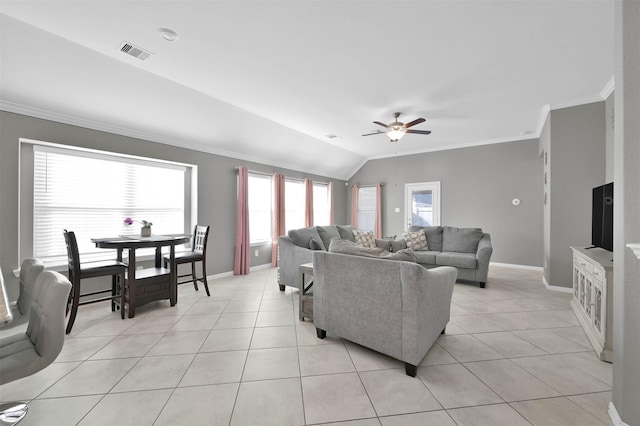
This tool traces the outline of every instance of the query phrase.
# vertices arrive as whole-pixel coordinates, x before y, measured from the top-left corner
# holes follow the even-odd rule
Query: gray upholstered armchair
[[[327,331],[371,349],[405,362],[407,376],[415,376],[417,367],[438,337],[444,331],[450,316],[451,298],[457,274],[456,268],[446,266],[427,269],[413,262],[387,260],[328,252],[316,251],[313,255],[314,272],[313,303],[314,322],[319,338],[324,338]]]
[[[65,320],[66,308],[71,286],[69,280],[59,273],[51,271],[44,271],[38,275],[33,287],[31,305],[29,315],[29,322],[26,330],[13,335],[0,339],[0,385],[31,375],[43,369],[52,363],[62,350],[65,338]],[[26,414],[27,408],[25,403],[6,403],[0,406],[0,419],[7,419],[15,423]]]
[[[12,302],[11,311],[13,319],[8,325],[3,326],[0,330],[0,339],[4,337],[25,331],[28,323],[34,285],[37,278],[44,269],[44,264],[40,259],[32,258],[25,258],[21,264],[20,270],[19,287],[19,296],[14,306]]]

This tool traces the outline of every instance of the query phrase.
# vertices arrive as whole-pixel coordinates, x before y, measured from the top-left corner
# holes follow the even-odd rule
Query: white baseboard
[[[234,275],[233,271],[229,271],[225,272],[212,275],[208,275],[208,280],[209,278],[216,279],[230,277]],[[250,267],[250,272],[252,271],[256,271],[273,268],[272,267],[271,262],[266,264],[258,265]]]
[[[569,287],[558,286],[550,285],[547,281],[545,277],[543,276],[542,280],[544,285],[548,290],[561,292],[566,293],[571,293],[573,292],[573,288]]]
[[[519,269],[538,271],[543,271],[543,268],[541,267],[526,265],[514,264],[504,263],[494,262],[490,262],[489,266],[503,267],[507,267]]]
[[[623,422],[618,413],[613,403],[614,402],[610,402],[608,408],[608,413],[610,418],[615,426],[629,426],[629,425]]]

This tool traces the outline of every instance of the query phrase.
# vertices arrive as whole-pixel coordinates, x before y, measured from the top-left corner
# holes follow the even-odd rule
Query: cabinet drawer
[[[593,264],[588,260],[584,257],[579,255],[575,255],[574,260],[575,264],[584,272],[590,275],[592,275],[593,271]]]
[[[593,278],[601,283],[605,280],[605,273],[604,269],[597,265],[594,265],[592,269],[592,274]]]

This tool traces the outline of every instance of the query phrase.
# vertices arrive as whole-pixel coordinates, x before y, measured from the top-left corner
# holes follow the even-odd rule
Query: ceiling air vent
[[[121,45],[119,50],[125,53],[138,59],[143,61],[149,58],[152,54],[152,53],[134,45],[125,41]]]

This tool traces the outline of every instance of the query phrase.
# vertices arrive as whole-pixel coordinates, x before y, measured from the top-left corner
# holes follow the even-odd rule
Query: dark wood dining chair
[[[196,291],[198,291],[198,286],[197,282],[201,281],[204,285],[207,295],[210,296],[210,292],[208,286],[206,268],[206,250],[209,231],[209,226],[196,225],[194,231],[191,250],[175,253],[175,258],[174,265],[171,265],[171,269],[176,275],[177,285],[188,283],[192,282]],[[179,274],[178,267],[181,264],[186,264],[191,263],[191,273]],[[202,275],[197,277],[196,270],[196,263],[201,262]],[[169,256],[163,256],[165,269],[170,261]]]
[[[64,229],[64,235],[68,257],[68,270],[69,280],[72,284],[67,311],[69,318],[66,329],[66,334],[70,333],[76,318],[78,307],[82,305],[99,302],[107,300],[111,300],[111,307],[114,312],[117,306],[121,311],[121,318],[124,319],[125,275],[127,267],[125,263],[116,260],[96,261],[81,263],[75,233]],[[110,289],[81,293],[81,280],[87,278],[99,277],[101,276],[112,276],[112,284]],[[109,296],[99,297],[92,296],[109,293]],[[81,301],[80,298],[87,299]]]

